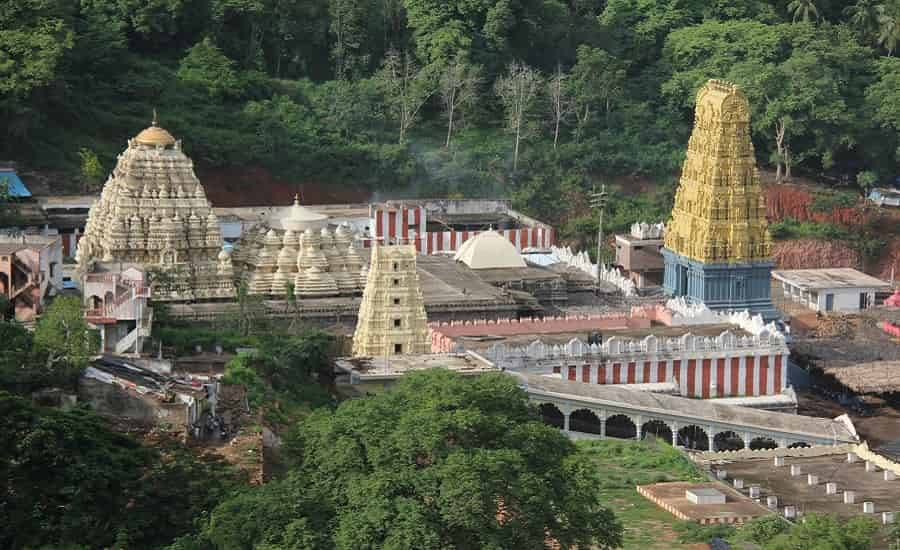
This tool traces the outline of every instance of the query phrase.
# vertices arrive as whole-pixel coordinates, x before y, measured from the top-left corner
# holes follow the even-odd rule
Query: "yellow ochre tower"
[[[431,348],[428,333],[426,312],[416,265],[416,248],[412,245],[401,245],[381,246],[377,245],[372,248],[369,271],[358,316],[358,321],[353,341],[353,355],[373,357],[402,354],[420,354],[429,353]]]
[[[663,252],[665,263],[664,287],[672,296],[681,296],[693,303],[703,303],[712,309],[729,310],[749,310],[770,319],[778,317],[770,299],[771,240],[767,227],[765,199],[762,193],[750,133],[749,102],[736,85],[711,79],[697,94],[694,129],[691,135],[671,218],[667,227]]]

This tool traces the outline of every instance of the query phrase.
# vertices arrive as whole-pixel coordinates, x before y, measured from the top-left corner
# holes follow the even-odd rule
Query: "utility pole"
[[[591,208],[599,210],[598,240],[597,247],[597,277],[599,281],[601,266],[605,267],[605,264],[602,260],[603,223],[603,216],[608,194],[605,189],[605,183],[601,185],[601,192],[593,192],[590,194],[591,200]]]

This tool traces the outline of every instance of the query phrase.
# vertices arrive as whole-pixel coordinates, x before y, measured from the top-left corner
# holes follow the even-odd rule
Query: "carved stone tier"
[[[293,285],[295,294],[300,297],[317,297],[360,294],[365,285],[365,276],[361,274],[364,264],[353,245],[353,235],[348,226],[339,226],[333,231],[326,227],[314,226],[327,218],[299,204],[296,198],[293,207],[282,209],[282,217],[261,224],[239,243],[234,252],[235,274],[239,284],[247,284],[248,293],[279,297],[286,295],[289,283]]]
[[[90,211],[84,235],[79,241],[76,256],[78,272],[83,275],[92,271],[97,262],[133,263],[170,274],[153,286],[153,299],[171,301],[234,297],[230,254],[220,255],[223,246],[218,221],[206,198],[205,192],[194,172],[192,162],[183,152],[180,143],[154,121],[152,125],[130,140],[104,186],[99,200]]]

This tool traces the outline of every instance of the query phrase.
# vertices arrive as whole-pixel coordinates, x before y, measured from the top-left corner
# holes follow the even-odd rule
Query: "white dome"
[[[525,262],[513,244],[507,239],[495,231],[489,230],[465,241],[454,256],[455,260],[463,263],[472,269],[507,268],[517,268],[526,267]]]
[[[290,207],[284,207],[276,209],[269,218],[271,226],[287,230],[291,230],[298,233],[310,229],[317,229],[323,227],[327,224],[328,217],[304,206],[300,205],[298,196],[295,196],[294,204]]]

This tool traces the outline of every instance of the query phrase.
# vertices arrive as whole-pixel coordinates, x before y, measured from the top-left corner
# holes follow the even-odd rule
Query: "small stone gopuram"
[[[301,205],[297,196],[293,206],[276,212],[267,222],[259,224],[237,246],[233,255],[237,284],[245,284],[249,294],[285,297],[289,286],[293,286],[296,297],[313,298],[343,295],[359,295],[366,285],[367,269],[363,260],[353,243],[354,235],[348,226],[340,225],[333,230],[329,229],[327,217]]]
[[[431,351],[424,301],[416,265],[416,248],[412,245],[377,246],[372,249],[369,273],[359,312],[357,325],[353,340],[353,355],[374,357],[403,354],[425,354]]]
[[[765,199],[762,194],[750,133],[749,103],[736,85],[711,79],[697,94],[694,128],[690,139],[671,219],[667,226],[662,253],[665,261],[664,288],[671,295],[685,297],[689,302],[702,303],[711,309],[730,310],[748,310],[767,319],[779,317],[771,301],[771,240],[767,227]]]
[[[153,298],[162,301],[183,301],[199,299],[228,298],[235,296],[230,253],[224,251],[218,220],[206,198],[205,191],[194,172],[192,160],[183,153],[180,141],[158,125],[154,114],[153,124],[128,141],[128,147],[119,155],[116,167],[104,185],[99,201],[91,207],[83,236],[78,243],[76,254],[77,270],[80,276],[96,272],[110,272],[132,265],[165,273],[153,287]]]

